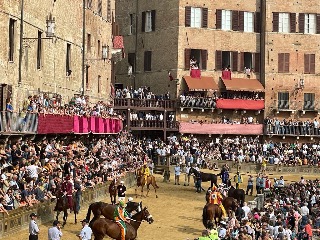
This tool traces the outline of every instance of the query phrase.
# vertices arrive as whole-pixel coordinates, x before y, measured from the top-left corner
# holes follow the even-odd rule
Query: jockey
[[[147,183],[147,179],[150,175],[150,170],[148,166],[147,167],[147,163],[144,163],[144,164],[141,170],[141,174],[143,177],[145,182],[145,186]]]
[[[125,205],[124,201],[119,201],[119,204],[114,211],[114,219],[115,223],[119,226],[121,234],[121,240],[125,240],[126,228],[126,222],[129,223],[128,220],[128,215],[125,209]]]
[[[68,208],[70,209],[70,213],[73,209],[73,185],[71,181],[70,176],[66,176],[65,179],[65,180],[62,184],[62,191],[66,197],[67,198]]]
[[[222,204],[223,197],[221,193],[220,193],[215,185],[214,187],[213,185],[212,190],[210,194],[210,198],[209,202],[213,204],[215,204],[219,206],[221,208],[223,215],[224,219],[227,216],[226,211],[223,205]]]

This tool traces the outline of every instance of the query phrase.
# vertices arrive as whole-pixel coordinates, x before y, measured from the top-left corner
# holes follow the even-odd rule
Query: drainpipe
[[[24,24],[23,25],[24,19],[24,0],[21,0],[21,4],[20,4],[21,9],[20,18],[20,41],[19,58],[19,69],[18,82],[18,86],[20,86],[22,82],[22,65],[23,47],[23,32],[24,32],[23,28]]]

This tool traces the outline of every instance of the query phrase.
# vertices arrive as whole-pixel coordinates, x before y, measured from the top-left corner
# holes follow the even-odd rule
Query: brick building
[[[82,1],[78,0],[52,0],[48,1],[26,0],[0,0],[0,28],[1,32],[0,41],[0,56],[1,98],[2,104],[10,95],[13,99],[15,110],[21,109],[22,100],[28,95],[33,95],[43,92],[62,94],[65,103],[75,94],[86,93],[92,99],[110,99],[113,63],[112,58],[117,56],[111,54],[119,51],[113,48],[113,35],[117,35],[112,30],[115,7],[115,0]],[[54,26],[54,33],[49,29],[51,35],[47,36],[48,27]],[[83,48],[86,55],[82,56]],[[82,24],[85,17],[85,25]]]
[[[318,85],[320,69],[318,64],[320,53],[320,2],[315,0],[307,1],[294,1],[279,3],[270,0],[260,1],[194,1],[171,0],[157,1],[138,0],[134,1],[120,0],[116,4],[116,18],[125,42],[127,60],[117,64],[116,73],[116,82],[128,86],[151,86],[151,90],[157,93],[163,94],[169,91],[171,95],[178,96],[185,91],[201,92],[199,96],[212,96],[213,92],[226,94],[243,92],[259,94],[259,100],[263,100],[263,107],[247,107],[257,103],[252,100],[247,100],[243,103],[229,101],[222,104],[226,107],[202,108],[182,107],[177,110],[177,119],[184,123],[192,120],[209,122],[213,119],[215,123],[223,117],[240,119],[244,117],[252,117],[260,124],[266,116],[279,119],[290,118],[302,120],[318,118],[318,111],[320,107],[317,99],[320,93]],[[198,79],[194,78],[190,65],[193,56],[201,73],[196,73]],[[205,77],[211,78],[211,87],[204,86]],[[242,134],[237,129],[233,134]],[[224,74],[226,67],[230,70]],[[132,73],[128,70],[132,65]],[[200,80],[198,74],[202,74]],[[244,108],[238,106],[244,104]]]

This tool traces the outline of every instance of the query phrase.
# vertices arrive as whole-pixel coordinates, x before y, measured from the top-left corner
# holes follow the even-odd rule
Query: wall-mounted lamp
[[[48,17],[47,15],[46,23],[47,27],[46,36],[51,38],[52,37],[56,36],[55,35],[55,18],[51,16],[53,15],[50,13]]]

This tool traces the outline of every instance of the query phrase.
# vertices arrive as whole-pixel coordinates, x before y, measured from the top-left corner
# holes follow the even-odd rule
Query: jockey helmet
[[[125,205],[124,201],[121,200],[120,199],[119,204],[121,207],[125,207]]]

